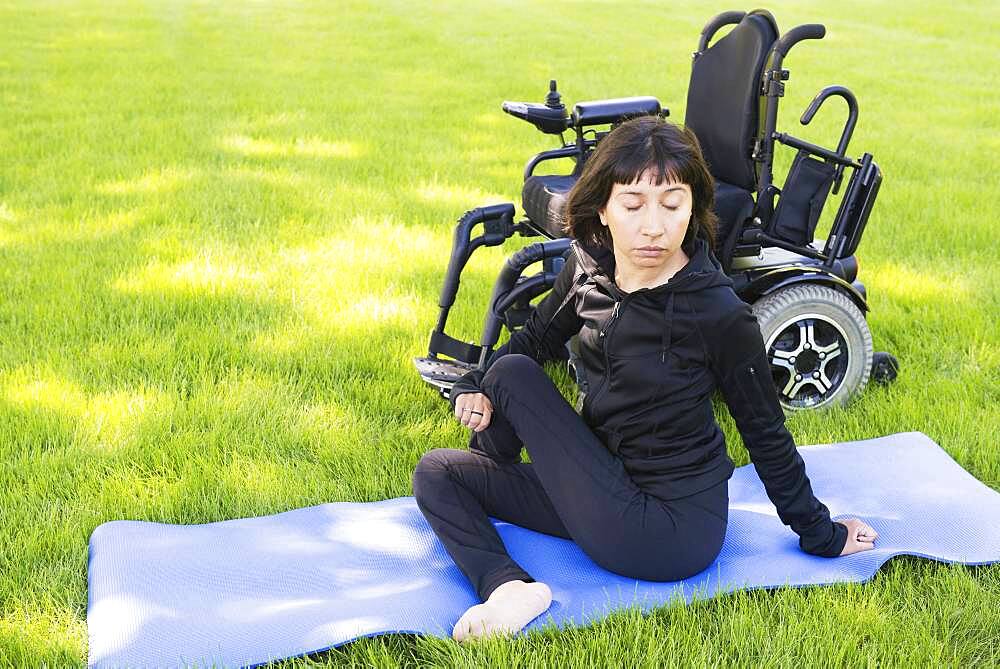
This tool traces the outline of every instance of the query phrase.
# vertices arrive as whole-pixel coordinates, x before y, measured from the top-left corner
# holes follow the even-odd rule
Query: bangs
[[[685,183],[693,186],[694,172],[691,157],[671,150],[662,142],[657,142],[651,136],[639,146],[622,146],[621,156],[612,163],[611,172],[612,182],[623,185],[636,184],[645,172],[649,171],[654,185],[658,186],[664,183]]]

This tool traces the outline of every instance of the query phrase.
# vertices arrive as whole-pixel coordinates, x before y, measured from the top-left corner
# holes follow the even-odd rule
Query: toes
[[[484,635],[488,629],[487,622],[479,612],[470,610],[461,617],[454,627],[452,637],[458,642],[465,642]]]
[[[467,639],[482,633],[483,625],[483,605],[479,604],[469,608],[460,618],[458,622],[454,625],[452,636],[456,641],[461,642]]]
[[[463,625],[463,621],[461,618],[456,624],[453,629],[452,635],[453,639],[457,642],[462,642],[466,638],[467,632],[467,626]]]

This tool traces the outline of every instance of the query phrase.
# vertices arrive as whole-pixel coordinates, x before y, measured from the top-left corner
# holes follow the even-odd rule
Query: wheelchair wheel
[[[863,314],[849,297],[830,287],[813,284],[801,284],[779,290],[758,300],[752,307],[761,329],[780,403],[787,410],[814,409],[834,405],[844,405],[864,388],[871,373],[873,357],[872,337]]]

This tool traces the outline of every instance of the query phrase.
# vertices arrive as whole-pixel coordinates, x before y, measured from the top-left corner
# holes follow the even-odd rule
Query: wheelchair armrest
[[[588,126],[619,123],[630,118],[646,115],[669,115],[669,111],[662,108],[657,98],[648,97],[634,97],[582,102],[575,104],[571,117],[573,126],[577,128]]]

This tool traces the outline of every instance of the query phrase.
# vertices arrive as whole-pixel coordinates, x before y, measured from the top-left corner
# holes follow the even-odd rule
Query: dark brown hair
[[[582,242],[611,248],[612,242],[608,229],[600,223],[599,211],[607,205],[614,184],[633,184],[647,170],[653,170],[656,186],[666,181],[688,184],[692,193],[692,217],[683,244],[687,247],[697,236],[706,239],[710,249],[714,247],[717,220],[714,210],[714,183],[696,136],[689,129],[667,122],[657,116],[643,116],[622,123],[603,139],[587,160],[579,178],[569,194],[564,215],[564,230],[569,236]]]

